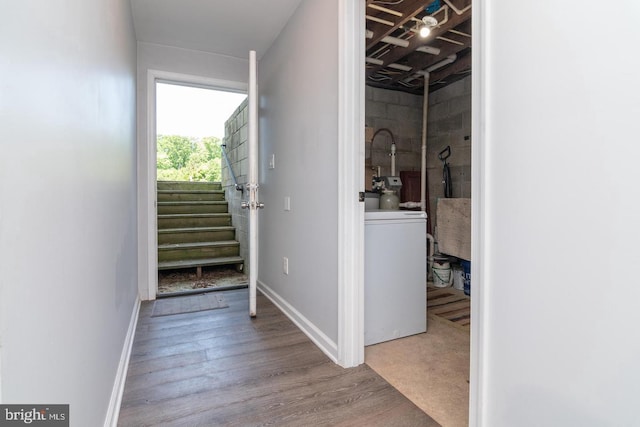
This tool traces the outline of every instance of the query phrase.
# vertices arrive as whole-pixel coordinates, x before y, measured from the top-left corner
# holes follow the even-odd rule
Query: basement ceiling
[[[367,0],[366,17],[366,83],[370,86],[403,91],[416,94],[423,94],[425,79],[423,75],[424,71],[429,71],[429,91],[437,90],[471,74],[471,0]],[[418,33],[424,16],[431,16],[439,22],[431,31],[428,37],[422,38]]]

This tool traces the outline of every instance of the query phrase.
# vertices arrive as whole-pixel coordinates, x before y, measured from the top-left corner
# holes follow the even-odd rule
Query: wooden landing
[[[471,302],[469,296],[465,295],[463,291],[455,289],[451,287],[439,288],[427,286],[427,315],[434,315],[447,320],[468,329],[470,326]]]
[[[242,257],[236,256],[224,257],[208,258],[189,260],[180,260],[160,262],[158,264],[158,270],[178,269],[210,266],[231,265],[242,265],[244,261]]]

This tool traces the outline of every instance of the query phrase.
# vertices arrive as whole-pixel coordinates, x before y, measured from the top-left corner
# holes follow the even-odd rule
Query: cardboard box
[[[439,252],[460,258],[464,260],[471,261],[471,199],[467,198],[439,198],[437,201],[437,239]]]

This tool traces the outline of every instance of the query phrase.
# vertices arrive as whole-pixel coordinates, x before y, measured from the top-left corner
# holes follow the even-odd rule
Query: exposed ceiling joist
[[[459,74],[466,71],[471,69],[471,63],[472,57],[470,53],[466,55],[458,58],[455,62],[445,69],[433,72],[430,76],[430,81],[434,83],[441,81],[446,78],[454,74]]]
[[[437,48],[440,52],[436,55],[422,53],[424,54],[413,53],[406,57],[404,65],[411,67],[411,72],[404,75],[397,75],[392,78],[391,83],[396,82],[419,70],[424,70],[446,57],[453,54],[457,54],[462,51],[471,47],[471,38],[457,34],[451,36],[460,41],[460,44],[454,44],[439,40],[436,40],[428,46]],[[471,32],[471,23],[468,21],[457,27],[457,28],[467,32]]]
[[[367,15],[371,15],[392,22],[392,26],[379,22],[368,20],[367,25],[367,29],[373,32],[373,36],[366,44],[366,48],[369,49],[377,44],[385,37],[390,35],[399,28],[404,25],[417,15],[424,11],[425,0],[405,0],[392,9],[402,14],[401,17],[389,14],[369,8],[367,10]]]
[[[412,37],[409,41],[409,46],[405,48],[396,45],[389,53],[384,56],[383,60],[385,64],[396,63],[416,50],[420,46],[429,44],[429,42],[433,41],[436,37],[446,35],[448,30],[456,27],[471,18],[471,10],[469,9],[461,15],[450,13],[446,22],[433,30],[427,39],[423,39],[419,37]],[[376,66],[366,72],[370,75],[385,67],[383,66]]]
[[[471,22],[471,0],[367,0],[367,18],[366,83],[370,86],[402,91],[420,95],[424,90],[423,72],[430,72],[429,90],[434,91],[469,75],[471,64],[472,27]],[[422,38],[417,34],[426,16],[437,19],[439,25],[431,29],[431,34],[426,38]]]
[[[390,83],[393,83],[403,79],[419,70],[423,70],[437,63],[443,59],[451,55],[456,54],[468,48],[468,46],[462,46],[443,43],[445,45],[440,49],[440,54],[436,56],[432,55],[420,55],[414,54],[406,64],[412,68],[411,72],[408,72],[404,74],[395,76],[391,79]]]

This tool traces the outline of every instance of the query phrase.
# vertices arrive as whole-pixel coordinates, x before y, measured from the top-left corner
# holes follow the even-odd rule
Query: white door
[[[259,202],[258,181],[258,101],[257,74],[257,63],[255,51],[250,51],[249,62],[250,67],[248,91],[248,160],[249,164],[247,189],[248,193],[248,200],[242,207],[248,209],[249,213],[249,312],[251,317],[256,317],[256,287],[258,271],[258,255],[257,257],[258,245],[257,214],[259,209],[263,208],[263,204]]]

